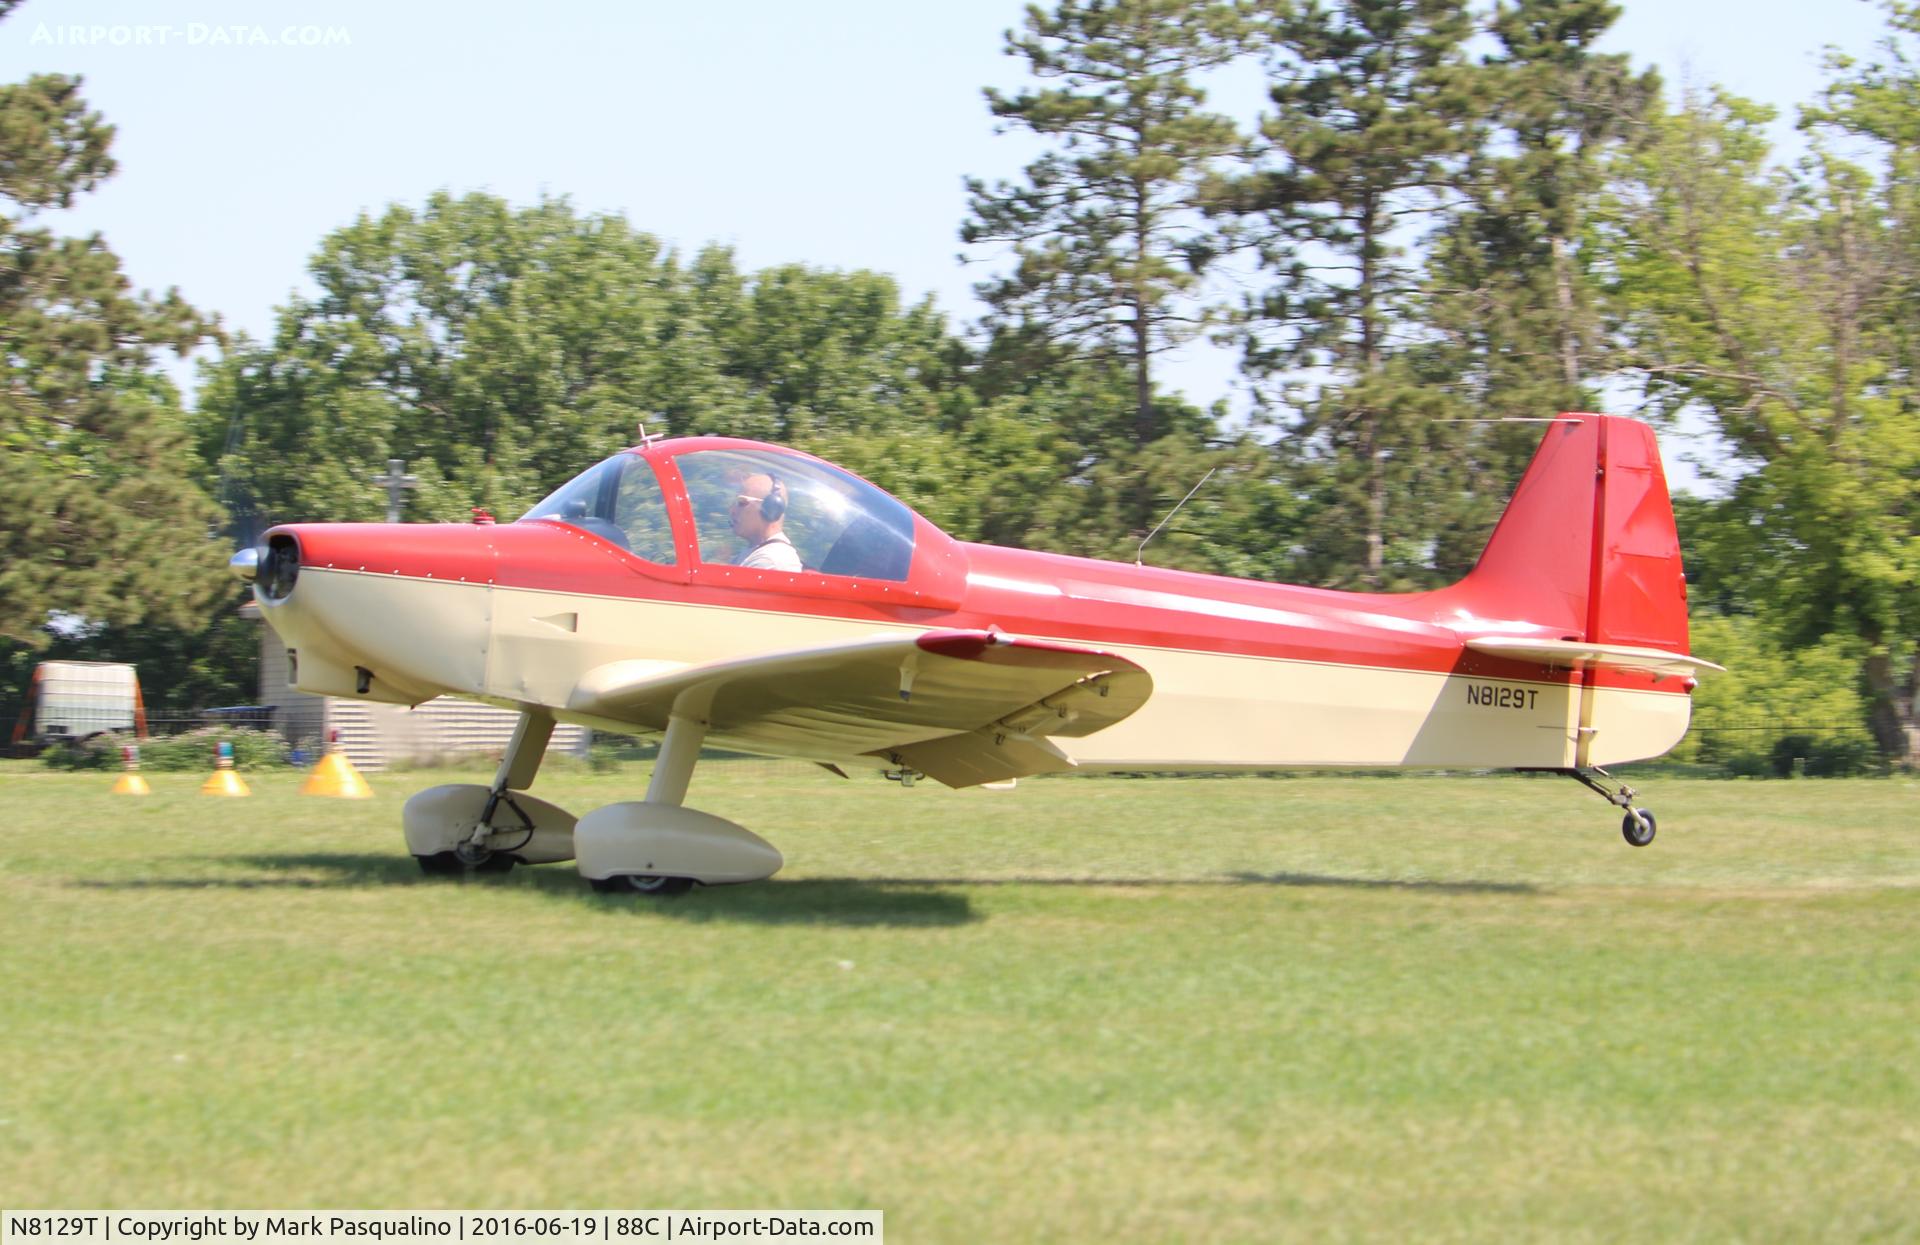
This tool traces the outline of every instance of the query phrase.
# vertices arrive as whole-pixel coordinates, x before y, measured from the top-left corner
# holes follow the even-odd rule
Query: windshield
[[[651,465],[639,455],[624,451],[587,470],[528,510],[518,521],[547,520],[565,523],[614,544],[652,562],[671,566],[676,560],[671,528],[662,490]]]

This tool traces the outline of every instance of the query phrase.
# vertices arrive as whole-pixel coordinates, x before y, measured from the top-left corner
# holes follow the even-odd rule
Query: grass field
[[[0,1206],[876,1207],[894,1240],[1920,1240],[1920,783],[1904,780],[1741,782],[1649,779],[1661,837],[1641,851],[1620,842],[1617,812],[1563,779],[1059,779],[966,794],[756,766],[707,766],[690,801],[762,832],[789,860],[772,882],[662,901],[594,896],[566,865],[462,883],[425,881],[402,852],[398,807],[414,789],[471,776],[377,775],[372,802],[299,798],[296,776],[254,776],[251,800],[200,798],[197,777],[156,775],[151,799],[109,798],[105,776],[0,770]],[[579,813],[642,788],[641,772],[543,777],[535,792]]]

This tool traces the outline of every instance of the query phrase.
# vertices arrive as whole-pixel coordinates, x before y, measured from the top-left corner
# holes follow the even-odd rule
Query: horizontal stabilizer
[[[1475,652],[1508,659],[1537,662],[1554,667],[1577,669],[1592,666],[1634,671],[1653,675],[1656,679],[1696,676],[1703,672],[1724,672],[1724,667],[1687,654],[1647,647],[1505,637],[1480,637],[1467,640],[1466,647]]]

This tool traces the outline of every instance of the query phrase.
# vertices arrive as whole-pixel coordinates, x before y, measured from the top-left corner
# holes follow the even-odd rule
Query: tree
[[[1812,644],[1788,647],[1764,619],[1752,615],[1703,613],[1693,619],[1690,643],[1694,653],[1725,666],[1727,671],[1703,682],[1693,695],[1693,728],[1674,753],[1677,760],[1703,762],[1742,775],[1793,775],[1797,765],[1816,777],[1848,774],[1872,767],[1874,748],[1865,727],[1866,707],[1854,676],[1860,668],[1859,642],[1844,636],[1830,636]]]
[[[438,195],[418,211],[398,205],[325,238],[311,266],[321,293],[282,308],[272,343],[242,343],[206,378],[196,424],[201,453],[234,491],[248,493],[261,521],[377,518],[386,494],[372,479],[392,456],[404,459],[421,484],[410,500],[410,516],[462,520],[476,504],[510,517],[595,460],[637,440],[639,421],[655,432],[717,433],[774,439],[842,458],[886,487],[896,484],[902,460],[955,463],[944,440],[899,457],[884,450],[939,437],[965,353],[929,302],[903,309],[893,280],[868,272],[835,273],[790,266],[744,275],[724,248],[707,248],[687,262],[618,216],[581,216],[562,199],[517,209],[490,195]]]
[[[1462,0],[1343,0],[1335,5],[1275,3],[1254,29],[1268,57],[1272,111],[1262,116],[1254,170],[1215,183],[1213,210],[1237,219],[1237,233],[1255,252],[1272,283],[1249,299],[1243,311],[1246,370],[1268,383],[1267,402],[1293,425],[1287,448],[1324,507],[1308,559],[1316,578],[1330,583],[1356,579],[1374,589],[1424,575],[1431,546],[1425,500],[1459,492],[1435,417],[1450,411],[1447,395],[1424,384],[1414,367],[1411,301],[1418,278],[1404,255],[1412,220],[1438,209],[1478,140],[1483,105],[1462,48],[1473,27]]]
[[[1198,334],[1205,321],[1191,298],[1216,249],[1197,210],[1197,189],[1213,163],[1237,148],[1239,135],[1230,119],[1201,110],[1206,98],[1194,78],[1237,53],[1240,24],[1236,6],[1211,0],[1065,0],[1050,14],[1030,5],[1024,35],[1007,34],[1007,51],[1025,58],[1034,74],[1059,86],[1010,94],[985,92],[994,115],[1055,145],[1027,167],[1020,183],[968,181],[972,215],[960,232],[966,244],[1003,243],[1013,246],[1015,270],[977,288],[993,309],[987,325],[1003,343],[1022,343],[1049,366],[1061,355],[1124,365],[1132,380],[1130,439],[1142,446],[1169,432],[1153,393],[1153,359]]]
[[[1497,7],[1491,24],[1500,50],[1486,61],[1497,139],[1477,152],[1464,184],[1470,200],[1449,231],[1455,255],[1477,279],[1469,287],[1478,297],[1484,365],[1492,374],[1485,396],[1498,413],[1536,416],[1587,404],[1595,378],[1611,370],[1601,331],[1588,217],[1605,187],[1603,160],[1617,144],[1637,137],[1661,89],[1655,71],[1634,75],[1625,54],[1596,55],[1591,47],[1611,27],[1620,10],[1611,0],[1520,0]]]
[[[1485,420],[1539,419],[1563,411],[1596,409],[1598,383],[1614,370],[1592,227],[1593,210],[1605,192],[1607,160],[1620,145],[1640,141],[1647,109],[1659,98],[1657,74],[1634,74],[1625,55],[1598,55],[1592,48],[1619,15],[1611,0],[1517,0],[1496,6],[1489,23],[1495,44],[1478,71],[1488,102],[1488,135],[1471,154],[1458,185],[1461,201],[1447,212],[1431,243],[1421,317],[1437,336],[1423,352],[1422,379],[1458,395],[1466,412]],[[1516,482],[1540,439],[1535,425],[1487,424],[1457,430],[1467,477],[1477,483],[1436,533],[1435,565],[1445,579],[1459,576],[1474,563],[1499,515],[1504,494],[1496,482]]]
[[[1880,45],[1881,59],[1862,65],[1837,53],[1828,60],[1832,79],[1823,105],[1802,110],[1801,125],[1814,133],[1867,144],[1873,165],[1855,168],[1818,144],[1811,166],[1818,186],[1810,287],[1830,327],[1839,434],[1833,437],[1843,522],[1859,521],[1840,556],[1858,588],[1833,617],[1851,620],[1867,648],[1863,669],[1871,701],[1870,722],[1883,753],[1920,768],[1920,619],[1920,333],[1912,313],[1920,294],[1920,3],[1887,0],[1888,33]]]
[[[1621,185],[1613,238],[1623,328],[1652,401],[1668,411],[1690,404],[1708,413],[1733,456],[1729,497],[1748,562],[1742,573],[1765,581],[1770,618],[1787,644],[1804,647],[1831,635],[1857,641],[1876,740],[1888,758],[1920,762],[1920,732],[1914,721],[1913,635],[1920,620],[1920,397],[1905,349],[1910,327],[1901,239],[1902,161],[1893,158],[1877,169],[1841,158],[1818,132],[1808,157],[1792,173],[1772,171],[1762,128],[1770,113],[1730,97],[1694,98],[1659,124],[1658,141],[1632,159]],[[1842,112],[1815,112],[1809,123],[1870,138]]]
[[[171,292],[157,299],[135,293],[101,237],[61,238],[31,223],[40,210],[67,207],[112,174],[112,127],[85,105],[78,78],[42,75],[0,87],[0,353],[6,380],[0,391],[0,494],[9,500],[0,524],[0,635],[41,646],[50,618],[63,614],[91,624],[131,625],[148,619],[194,626],[222,586],[225,548],[210,539],[221,512],[195,484],[179,396],[156,360],[162,348],[183,355],[214,332],[213,324]]]
[[[249,591],[231,578],[207,615],[195,619],[186,627],[145,622],[128,626],[64,627],[47,635],[40,646],[0,642],[0,687],[21,695],[29,688],[34,667],[41,661],[59,660],[126,663],[136,666],[144,703],[148,711],[182,713],[209,707],[251,704],[259,697],[258,667],[262,622],[241,615],[239,608]]]
[[[206,378],[196,424],[202,453],[235,488],[249,493],[262,521],[373,519],[384,513],[384,490],[371,481],[390,457],[403,458],[421,483],[409,506],[412,517],[465,518],[474,505],[510,511],[532,501],[606,452],[635,439],[635,421],[656,409],[635,399],[661,397],[648,381],[672,359],[656,352],[679,282],[676,266],[660,245],[616,218],[579,218],[565,202],[549,200],[519,212],[490,195],[439,195],[418,212],[396,205],[378,216],[366,215],[325,239],[309,266],[320,293],[282,308],[271,344],[242,343]]]
[[[1152,566],[1279,579],[1289,567],[1297,534],[1292,493],[1271,477],[1272,456],[1245,436],[1220,433],[1193,408],[1165,401],[1174,431],[1145,445],[1092,454],[1081,437],[1125,390],[1125,379],[1103,369],[1066,369],[1050,372],[1043,383],[997,398],[959,434],[965,453],[980,467],[979,517],[973,531],[986,542],[1127,562],[1135,560],[1141,541],[1204,479],[1205,487],[1154,540],[1144,560]]]

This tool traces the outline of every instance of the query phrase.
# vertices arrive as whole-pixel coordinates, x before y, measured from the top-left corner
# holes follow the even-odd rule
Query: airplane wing
[[[587,673],[570,696],[568,709],[660,732],[673,714],[707,720],[709,741],[744,750],[817,759],[875,756],[957,787],[1067,769],[1074,765],[1047,737],[1086,735],[1128,717],[1152,694],[1151,678],[1138,664],[1097,649],[978,631],[932,631],[915,635],[888,634],[689,667],[641,661],[612,662]]]
[[[1658,680],[1668,677],[1692,677],[1704,672],[1724,672],[1724,667],[1690,655],[1658,649],[1632,646],[1504,637],[1477,637],[1465,641],[1467,649],[1492,656],[1536,662],[1561,668],[1607,667],[1651,674]]]

